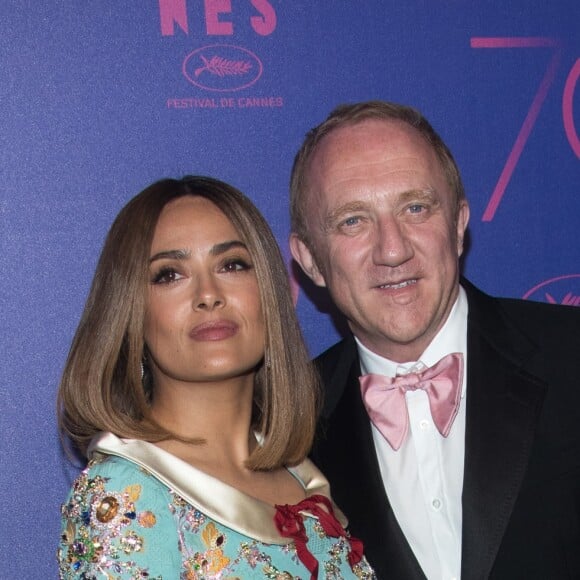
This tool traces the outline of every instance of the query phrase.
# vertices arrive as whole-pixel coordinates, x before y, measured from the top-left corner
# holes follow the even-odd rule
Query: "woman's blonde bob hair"
[[[58,414],[61,433],[85,457],[92,437],[102,431],[109,431],[120,437],[159,441],[174,436],[151,419],[149,407],[152,385],[144,385],[141,368],[145,347],[143,335],[149,254],[156,225],[162,210],[170,202],[183,196],[200,196],[212,202],[227,216],[248,248],[256,272],[266,326],[265,361],[258,370],[255,378],[253,428],[263,436],[263,444],[252,453],[247,464],[252,469],[265,470],[298,463],[306,456],[312,443],[319,405],[319,381],[310,363],[295,314],[285,265],[273,234],[265,220],[250,200],[235,188],[221,181],[207,177],[187,176],[180,180],[165,179],[151,185],[131,200],[120,212],[107,235],[87,301],[71,347],[58,392]]]

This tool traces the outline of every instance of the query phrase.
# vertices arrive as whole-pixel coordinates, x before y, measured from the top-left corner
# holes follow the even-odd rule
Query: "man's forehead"
[[[380,119],[373,118],[345,125],[334,129],[321,139],[311,157],[308,168],[308,173],[323,173],[327,170],[337,168],[346,170],[351,165],[355,165],[362,162],[377,163],[400,157],[420,157],[432,159],[436,157],[434,149],[417,129],[400,120]]]
[[[326,185],[328,181],[366,179],[367,173],[374,175],[404,174],[422,171],[439,175],[443,170],[434,149],[417,130],[401,121],[369,119],[355,124],[337,128],[323,138],[312,156],[308,167],[307,178],[312,189]]]
[[[420,131],[406,122],[400,119],[380,118],[371,117],[346,123],[330,130],[325,136],[320,139],[317,148],[319,150],[331,143],[333,148],[343,146],[349,142],[354,143],[363,142],[369,139],[369,137],[380,137],[387,141],[396,138],[402,139],[407,138],[423,140]]]

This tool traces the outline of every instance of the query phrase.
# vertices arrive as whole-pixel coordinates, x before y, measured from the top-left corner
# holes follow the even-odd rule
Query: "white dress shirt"
[[[363,374],[376,373],[392,377],[432,366],[446,355],[455,352],[464,353],[464,371],[460,407],[447,439],[440,435],[432,420],[427,394],[423,390],[407,391],[405,395],[409,419],[408,435],[398,451],[394,451],[373,424],[372,432],[382,478],[389,501],[399,524],[415,556],[429,580],[459,580],[461,569],[462,491],[464,467],[466,405],[467,299],[464,291],[461,287],[458,297],[446,322],[417,362],[397,363],[373,353],[356,340]]]

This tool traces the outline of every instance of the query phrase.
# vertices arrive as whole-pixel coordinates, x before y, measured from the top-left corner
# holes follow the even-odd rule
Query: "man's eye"
[[[341,223],[345,226],[349,227],[357,225],[360,221],[360,217],[356,216],[352,216],[347,218]]]
[[[410,206],[409,205],[409,209],[410,213],[417,214],[422,212],[426,209],[424,205],[420,204],[414,204]]]
[[[166,267],[158,271],[154,276],[152,282],[154,284],[168,284],[178,280],[182,277],[175,269]]]

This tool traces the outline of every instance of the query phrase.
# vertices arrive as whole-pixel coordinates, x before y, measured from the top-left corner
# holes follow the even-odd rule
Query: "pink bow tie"
[[[409,420],[406,406],[405,391],[421,389],[427,393],[432,417],[437,428],[443,437],[447,437],[458,410],[461,394],[461,386],[463,375],[463,354],[453,353],[445,357],[432,367],[418,373],[411,373],[393,378],[375,374],[368,374],[360,377],[362,397],[370,419],[395,451],[399,449],[407,434]]]

